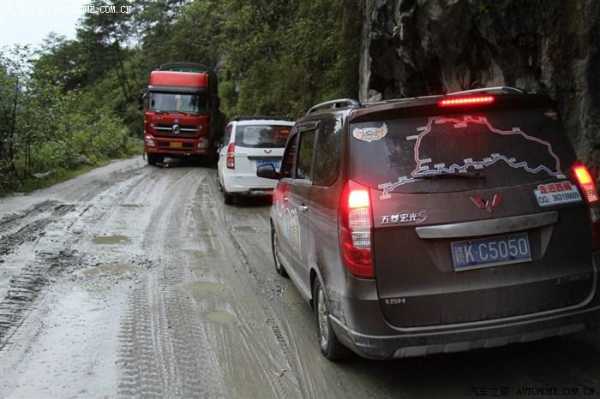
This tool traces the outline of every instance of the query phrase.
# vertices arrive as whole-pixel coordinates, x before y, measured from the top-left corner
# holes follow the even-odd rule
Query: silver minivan
[[[600,207],[595,177],[577,158],[567,139],[554,103],[547,97],[504,87],[362,105],[352,100],[338,100],[313,107],[292,129],[279,170],[270,165],[258,166],[258,176],[277,180],[271,213],[272,243],[276,270],[290,279],[315,309],[320,349],[327,358],[338,359],[350,350],[367,358],[387,359],[462,351],[536,340],[597,327],[600,309],[596,252],[600,249]]]

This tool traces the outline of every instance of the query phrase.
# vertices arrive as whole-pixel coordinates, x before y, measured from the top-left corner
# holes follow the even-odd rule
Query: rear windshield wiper
[[[427,179],[448,178],[474,179],[482,179],[482,180],[486,179],[486,176],[478,172],[442,172],[438,173],[435,173],[417,176],[416,179]]]

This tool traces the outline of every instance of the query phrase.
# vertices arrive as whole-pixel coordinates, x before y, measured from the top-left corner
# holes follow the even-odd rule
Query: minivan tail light
[[[592,226],[592,249],[595,251],[600,250],[600,202],[594,178],[587,167],[581,163],[576,163],[572,169],[573,174],[578,185],[583,194],[584,197],[589,206],[590,218]]]
[[[573,174],[574,174],[578,184],[583,193],[586,200],[589,204],[593,204],[598,202],[599,198],[594,180],[591,174],[586,166],[582,164],[576,164],[573,168]]]
[[[351,209],[369,208],[370,203],[369,198],[369,194],[368,190],[358,189],[354,189],[349,193],[348,202],[348,207]]]
[[[234,143],[230,143],[227,148],[226,164],[227,168],[231,169],[235,169],[235,145]]]
[[[349,180],[343,190],[342,193],[339,211],[339,222],[340,246],[343,263],[354,276],[362,278],[374,278],[374,270],[372,258],[372,223],[370,195],[368,188]]]
[[[479,105],[490,104],[495,101],[495,96],[469,96],[467,97],[446,98],[439,101],[437,106],[441,107],[464,106],[469,105]]]

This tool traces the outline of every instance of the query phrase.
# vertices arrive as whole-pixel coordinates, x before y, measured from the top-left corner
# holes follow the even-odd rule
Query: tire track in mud
[[[0,220],[0,259],[0,263],[4,262],[2,258],[15,250],[15,248],[27,242],[35,241],[43,232],[44,228],[54,221],[54,219],[64,215],[61,211],[66,210],[66,205],[60,204],[56,201],[45,201],[20,213],[8,216]],[[19,228],[19,224],[27,218],[32,220]],[[45,214],[45,217],[35,218],[39,216]],[[16,229],[15,232],[10,230]]]
[[[90,202],[95,200],[104,193],[109,192],[116,187],[120,187],[120,184],[131,180],[137,177],[143,177],[147,172],[147,168],[144,166],[139,166],[133,169],[129,168],[122,170],[117,170],[112,172],[105,176],[94,178],[89,185],[92,186],[87,188],[83,193],[78,193],[77,200],[79,202]],[[69,184],[73,181],[68,181],[62,184]],[[92,171],[91,174],[93,174],[97,171]]]
[[[256,205],[252,200],[246,206],[236,207],[219,206],[215,212],[215,220],[227,226],[226,235],[243,260],[241,270],[248,276],[256,296],[260,298],[264,313],[268,315],[265,324],[269,329],[274,342],[285,356],[287,362],[285,373],[297,388],[296,397],[311,398],[334,397],[371,397],[382,396],[371,384],[364,384],[353,376],[346,375],[346,371],[325,360],[321,355],[318,347],[314,316],[310,307],[301,297],[289,280],[279,277],[274,270],[270,242],[270,235],[268,209],[264,207],[253,209]],[[216,186],[212,188],[219,199]]]
[[[254,226],[243,224],[237,224],[224,216],[224,206],[221,202],[219,205],[210,209],[210,213],[204,217],[210,219],[214,224],[222,226],[218,231],[223,242],[229,244],[232,248],[227,252],[237,278],[242,279],[247,291],[255,300],[264,321],[259,330],[257,326],[253,326],[252,320],[245,320],[240,324],[239,329],[247,351],[255,353],[255,363],[262,364],[260,352],[271,353],[271,357],[275,356],[278,360],[272,359],[261,367],[262,370],[271,370],[271,375],[265,376],[271,385],[271,389],[274,397],[306,397],[307,393],[303,385],[299,383],[296,372],[293,370],[294,356],[286,329],[272,307],[272,301],[280,299],[284,290],[282,286],[269,279],[265,279],[255,265],[256,259],[270,261],[270,256],[253,257],[236,235],[241,232],[249,232],[256,235],[263,234],[268,236],[267,219],[258,212],[251,212],[249,223],[259,224]],[[210,197],[219,200],[220,196],[215,179],[211,179],[207,189]],[[252,283],[247,282],[244,276],[250,276]],[[230,208],[235,213],[238,208]],[[276,370],[272,370],[274,365],[278,366]]]
[[[189,299],[178,290],[179,286],[192,278],[189,269],[189,261],[185,251],[180,251],[179,246],[190,240],[192,236],[189,226],[193,221],[191,215],[191,205],[196,186],[202,185],[203,177],[198,170],[169,169],[156,171],[161,176],[154,189],[161,190],[162,195],[153,212],[150,224],[147,228],[143,246],[150,252],[153,259],[160,260],[161,266],[159,270],[148,277],[142,286],[137,288],[131,299],[130,309],[124,320],[120,336],[121,348],[119,356],[119,365],[122,371],[119,392],[120,397],[190,397],[225,397],[222,379],[216,358],[209,342],[207,331],[194,315],[195,311]],[[173,173],[178,175],[174,180]]]
[[[6,232],[12,228],[19,225],[19,222],[27,218],[32,218],[38,215],[50,210],[58,204],[58,201],[47,200],[34,205],[23,211],[14,213],[3,217],[0,221],[0,232]]]
[[[246,281],[248,272],[221,219],[215,217],[216,199],[211,184],[206,180],[213,172],[202,169],[190,171],[171,169],[166,173],[159,169],[155,188],[164,194],[157,201],[143,245],[152,253],[151,258],[161,260],[161,269],[152,274],[134,294],[119,337],[121,344],[119,367],[123,370],[118,393],[122,397],[301,397],[297,381],[291,372],[286,355],[289,351],[289,347],[274,316],[264,303],[265,299]]]
[[[224,366],[234,377],[242,370],[247,368],[239,364],[241,356],[243,363],[253,370],[254,378],[245,377],[245,382],[251,384],[259,381],[268,385],[270,394],[274,397],[284,397],[297,396],[297,381],[289,379],[289,365],[286,357],[287,351],[287,344],[284,337],[274,327],[274,321],[268,307],[264,306],[262,296],[256,296],[256,292],[246,283],[243,272],[240,276],[240,270],[250,274],[252,270],[247,266],[251,263],[247,254],[231,234],[232,226],[214,214],[216,201],[221,197],[210,182],[204,185],[201,195],[205,203],[209,203],[211,207],[200,207],[198,212],[202,220],[211,221],[207,225],[213,230],[222,234],[217,233],[224,245],[223,252],[229,256],[222,260],[222,264],[231,264],[235,276],[222,275],[226,280],[233,283],[234,278],[241,279],[240,283],[247,289],[236,292],[247,297],[251,297],[257,302],[246,300],[246,306],[250,306],[250,302],[260,308],[251,313],[241,306],[245,300],[238,298],[233,291],[230,306],[234,309],[236,320],[235,329],[223,329],[220,346],[223,350]],[[232,395],[236,397],[243,397],[253,392],[251,387],[236,385],[237,391],[232,389]],[[230,350],[236,341],[241,341],[244,350],[241,355],[234,350]],[[255,319],[244,317],[249,314],[262,317],[265,321],[265,325],[258,326]],[[265,395],[265,391],[255,392],[255,395]],[[233,248],[226,248],[228,242]],[[232,291],[238,290],[232,286]],[[274,347],[271,342],[277,343]]]
[[[0,351],[9,342],[10,338],[24,319],[28,311],[52,277],[68,266],[81,262],[77,252],[70,249],[72,243],[67,240],[55,252],[49,250],[37,251],[33,262],[25,267],[9,280],[9,286],[5,296],[0,302]],[[66,225],[67,215],[76,216],[76,207],[72,205],[60,204],[54,206],[51,216],[37,221],[18,230],[15,234],[6,237],[14,237],[10,240],[18,245],[26,241],[34,241],[40,239],[51,228],[66,232],[68,228]]]
[[[91,226],[106,218],[110,213],[115,211],[115,205],[119,203],[119,198],[125,198],[145,183],[150,177],[149,173],[142,171],[134,170],[129,173],[129,180],[125,178],[128,174],[120,171],[118,184],[114,184],[111,188],[100,192],[84,203],[90,202],[82,212],[81,217],[82,227]]]
[[[0,299],[0,351],[10,342],[10,338],[14,335],[32,307],[47,285],[66,270],[84,267],[90,263],[85,253],[79,252],[76,248],[86,224],[97,221],[104,217],[109,209],[102,209],[90,203],[67,204],[54,200],[46,200],[20,212],[7,216],[0,220],[0,232],[7,232],[0,236],[0,264],[7,260],[6,256],[16,251],[27,242],[34,242],[34,256],[30,263],[23,265],[22,269],[9,279],[6,295]],[[124,181],[126,176],[132,176],[131,171],[119,173],[120,178]],[[141,182],[141,177],[130,186],[128,192]],[[113,185],[111,190],[122,189],[117,185]],[[109,190],[98,195],[109,195]]]

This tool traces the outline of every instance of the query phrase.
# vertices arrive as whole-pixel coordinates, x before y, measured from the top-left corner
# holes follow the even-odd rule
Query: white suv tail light
[[[227,148],[227,153],[226,164],[227,168],[231,169],[235,169],[235,145],[234,143],[230,143]]]

